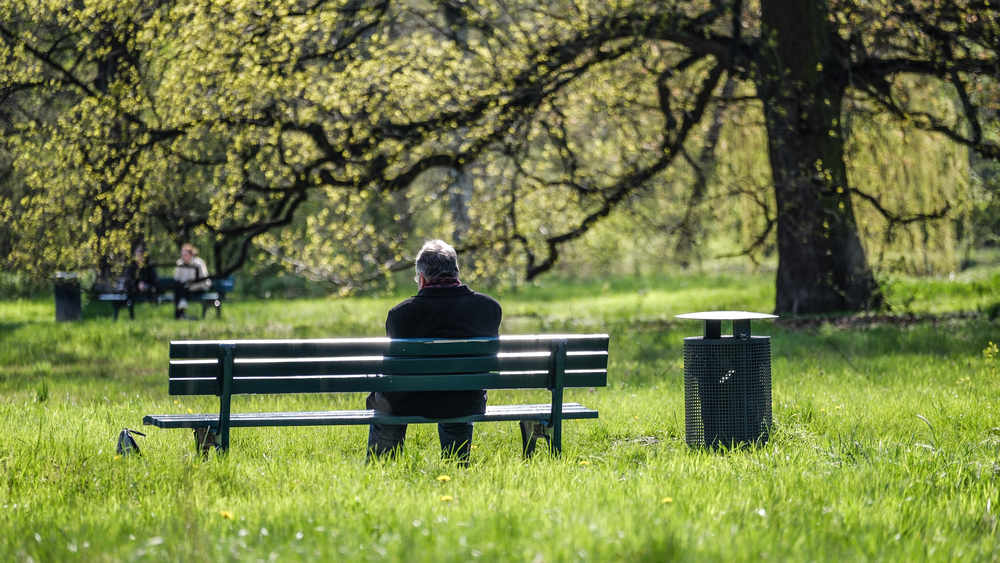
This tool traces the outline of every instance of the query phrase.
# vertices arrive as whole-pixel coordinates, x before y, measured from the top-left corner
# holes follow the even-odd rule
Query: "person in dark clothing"
[[[433,338],[498,337],[502,311],[498,302],[489,296],[475,292],[460,282],[457,255],[453,247],[440,240],[432,240],[424,244],[416,259],[416,281],[419,289],[417,295],[401,302],[389,311],[386,322],[386,334],[391,338]],[[415,392],[373,392],[366,399],[367,408],[395,415],[415,415],[438,418],[448,418],[483,413],[486,407],[486,390],[467,391]],[[439,423],[438,432],[443,456],[456,456],[463,464],[468,462],[473,431],[473,423]],[[402,449],[407,425],[371,424],[368,442],[368,458],[390,454]]]
[[[136,296],[150,296],[155,295],[158,291],[158,278],[156,270],[154,266],[148,263],[148,259],[145,247],[140,245],[135,248],[133,255],[133,259],[126,268],[123,276],[125,288],[129,295]]]

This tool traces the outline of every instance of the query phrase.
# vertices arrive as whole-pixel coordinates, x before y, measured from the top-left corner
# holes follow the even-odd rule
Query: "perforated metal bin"
[[[733,446],[752,443],[764,444],[768,440],[772,417],[770,336],[752,336],[750,332],[750,319],[776,318],[772,315],[737,311],[717,311],[678,315],[679,318],[705,320],[704,336],[684,338],[684,372],[686,440],[689,446],[702,447]],[[733,335],[721,335],[721,325],[724,320],[733,321]]]

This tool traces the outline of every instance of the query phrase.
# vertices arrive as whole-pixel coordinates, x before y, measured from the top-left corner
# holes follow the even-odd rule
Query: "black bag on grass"
[[[118,435],[116,451],[119,455],[141,454],[140,450],[132,434],[136,434],[140,436],[145,436],[145,434],[135,430],[124,428]]]

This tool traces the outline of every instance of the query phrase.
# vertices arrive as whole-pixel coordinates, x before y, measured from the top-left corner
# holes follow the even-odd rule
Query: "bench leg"
[[[213,449],[219,449],[218,435],[215,428],[211,427],[202,427],[200,428],[194,428],[194,435],[196,443],[196,450],[205,457]]]
[[[221,317],[221,301],[218,299],[210,301],[202,301],[202,316],[203,320],[206,316],[209,308],[210,307],[214,308],[217,318]]]
[[[543,438],[551,445],[552,441],[551,434],[551,428],[547,427],[543,422],[536,420],[520,420],[519,424],[522,438],[523,454],[525,458],[530,458],[534,453],[538,439]]]

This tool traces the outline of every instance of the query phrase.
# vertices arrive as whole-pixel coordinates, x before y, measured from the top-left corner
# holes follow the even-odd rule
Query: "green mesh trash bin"
[[[750,330],[750,319],[776,318],[775,315],[737,311],[715,311],[677,315],[678,318],[704,320],[704,336],[684,338],[684,373],[686,442],[693,447],[728,447],[751,443],[764,443],[768,440],[772,419],[770,340],[767,336],[752,336]],[[721,335],[722,321],[732,321],[733,335]]]

